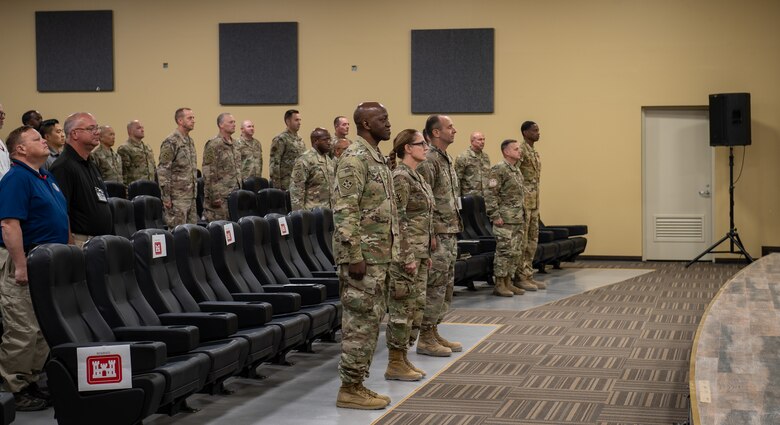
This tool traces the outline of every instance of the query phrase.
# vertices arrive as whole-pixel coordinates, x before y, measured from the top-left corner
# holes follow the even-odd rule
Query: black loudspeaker
[[[725,93],[709,95],[710,141],[710,146],[742,146],[751,144],[751,124],[750,101],[750,93]]]

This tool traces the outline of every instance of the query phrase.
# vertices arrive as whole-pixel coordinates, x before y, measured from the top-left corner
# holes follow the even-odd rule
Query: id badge
[[[95,190],[98,201],[103,203],[107,203],[107,198],[103,190],[99,187],[95,187]]]

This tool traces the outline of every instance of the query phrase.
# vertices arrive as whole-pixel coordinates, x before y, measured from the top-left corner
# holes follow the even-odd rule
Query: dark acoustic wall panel
[[[92,11],[36,11],[36,35],[37,87],[40,92],[88,91],[114,91],[113,13],[109,10],[96,10]]]
[[[494,109],[494,43],[495,31],[491,28],[479,29],[412,30],[412,113],[492,113]]]
[[[220,75],[220,103],[224,105],[282,104],[298,104],[298,22],[279,22],[277,23],[235,23],[219,25]]]

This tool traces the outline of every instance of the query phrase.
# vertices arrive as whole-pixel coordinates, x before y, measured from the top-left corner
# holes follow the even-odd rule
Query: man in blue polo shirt
[[[48,354],[49,348],[40,330],[33,308],[29,292],[26,255],[35,246],[46,243],[68,243],[69,229],[66,200],[52,175],[42,168],[49,154],[48,146],[38,132],[30,126],[23,126],[12,131],[6,141],[12,164],[11,169],[0,181],[0,225],[2,229],[0,237],[0,307],[3,323],[3,333],[0,345],[0,376],[3,380],[4,390],[14,393],[17,411],[43,410],[49,405],[48,394],[40,390],[36,384]]]

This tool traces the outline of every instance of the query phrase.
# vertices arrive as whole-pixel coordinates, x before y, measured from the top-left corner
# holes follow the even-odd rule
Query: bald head
[[[110,148],[114,146],[115,142],[115,133],[114,129],[110,126],[100,126],[100,143],[104,146]]]
[[[485,143],[485,136],[480,131],[475,131],[471,133],[470,139],[471,147],[473,151],[479,153],[483,151]]]
[[[250,120],[244,120],[241,125],[241,135],[244,139],[248,140],[253,138],[255,132],[255,128],[253,122]]]
[[[362,137],[367,141],[375,145],[381,141],[390,139],[390,123],[388,114],[386,108],[381,104],[377,102],[363,102],[357,106],[353,116],[358,135]]]
[[[127,126],[127,130],[129,138],[135,141],[141,141],[145,137],[145,133],[144,128],[142,124],[139,120],[134,120],[129,122]]]

